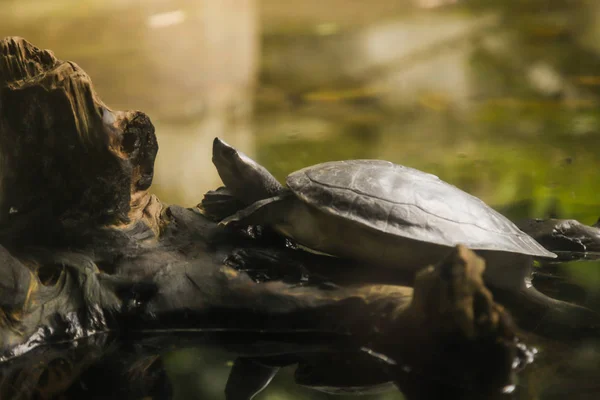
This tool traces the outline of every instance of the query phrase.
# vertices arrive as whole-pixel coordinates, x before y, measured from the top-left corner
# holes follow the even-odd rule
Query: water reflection
[[[38,348],[25,355],[2,364],[0,391],[3,399],[34,398],[46,399],[55,398],[67,399],[142,398],[168,399],[175,398],[222,398],[226,392],[228,400],[250,399],[265,388],[265,395],[281,390],[283,382],[289,381],[291,372],[296,388],[290,392],[307,393],[312,398],[319,398],[318,392],[339,395],[359,395],[366,399],[384,393],[384,398],[402,398],[396,387],[401,387],[409,399],[437,399],[442,392],[451,398],[479,398],[483,392],[471,393],[472,388],[457,386],[448,376],[424,377],[406,367],[398,369],[369,354],[334,348],[315,337],[309,340],[248,333],[207,333],[195,332],[192,339],[172,334],[167,337],[137,338],[131,341],[118,340],[110,335],[100,334],[71,343],[63,343]],[[179,358],[178,364],[189,362],[199,368],[192,374],[183,374],[176,368],[168,375],[165,368],[173,364],[174,357]],[[507,398],[508,393],[485,393],[486,398]],[[280,370],[287,375],[276,378],[277,384],[269,388],[269,383]],[[165,348],[178,348],[179,355],[163,354]],[[260,348],[253,348],[253,356],[247,355],[256,342],[262,342]],[[227,381],[221,379],[228,374]]]
[[[260,333],[212,332],[208,331],[187,334],[183,332],[149,336],[136,334],[118,338],[108,335],[100,334],[78,341],[39,347],[24,355],[0,365],[0,392],[3,399],[32,398],[93,399],[116,398],[194,399],[223,398],[226,392],[229,399],[249,399],[251,395],[264,389],[256,398],[327,398],[330,393],[341,399],[348,394],[366,399],[409,399],[472,398],[523,399],[594,398],[600,388],[595,379],[600,370],[596,361],[600,351],[600,342],[561,343],[526,334],[528,343],[534,343],[539,352],[533,364],[529,364],[516,376],[515,387],[507,387],[504,393],[468,393],[452,376],[423,376],[403,365],[395,365],[363,351],[332,347],[330,338],[321,336],[264,334]],[[543,267],[545,274],[563,282],[567,278],[555,271],[551,273]],[[551,291],[553,286],[542,280],[534,283],[544,291]],[[528,354],[523,353],[521,360],[527,363]],[[493,378],[488,369],[485,378]]]

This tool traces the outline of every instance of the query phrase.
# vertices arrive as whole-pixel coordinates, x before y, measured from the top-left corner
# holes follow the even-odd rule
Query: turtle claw
[[[234,197],[232,193],[225,187],[220,187],[217,189],[206,192],[202,201],[197,207],[201,214],[216,222],[224,219],[234,214],[240,209],[244,208],[244,205]]]

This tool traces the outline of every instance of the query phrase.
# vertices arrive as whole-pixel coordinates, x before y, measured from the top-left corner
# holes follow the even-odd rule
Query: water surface
[[[0,35],[22,35],[39,47],[51,48],[59,58],[75,61],[90,74],[101,97],[114,109],[140,109],[148,112],[156,126],[160,145],[155,190],[164,201],[195,205],[203,192],[219,184],[210,164],[210,141],[214,135],[224,136],[258,159],[281,180],[291,171],[320,162],[353,158],[381,158],[430,172],[485,201],[512,219],[556,217],[577,219],[590,225],[600,217],[599,197],[600,137],[600,3],[588,1],[553,1],[521,0],[453,2],[435,1],[392,2],[379,0],[367,7],[359,2],[313,1],[286,5],[274,0],[244,1],[244,12],[232,8],[220,10],[203,1],[171,0],[140,3],[126,0],[71,2],[44,2],[32,0],[0,0]],[[599,342],[557,343],[532,336],[528,340],[540,350],[535,362],[520,375],[514,399],[596,399],[600,394],[596,378],[600,369]],[[219,399],[233,360],[228,353],[209,347],[175,352],[164,359],[168,374],[176,387],[176,398]],[[537,268],[534,283],[553,296],[600,309],[600,261],[588,260],[556,264]],[[258,399],[329,398],[294,383],[288,367]],[[400,399],[402,395],[393,389],[385,394],[367,395],[364,399]]]

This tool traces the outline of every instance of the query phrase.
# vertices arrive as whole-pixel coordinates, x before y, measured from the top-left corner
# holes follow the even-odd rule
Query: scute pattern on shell
[[[462,244],[476,250],[498,250],[547,257],[556,257],[529,236],[520,230],[509,220],[491,208],[479,199],[441,180],[437,176],[411,168],[380,160],[349,160],[331,162],[315,165],[290,174],[287,179],[288,186],[301,200],[325,212],[346,218],[385,233],[422,241],[451,246]]]

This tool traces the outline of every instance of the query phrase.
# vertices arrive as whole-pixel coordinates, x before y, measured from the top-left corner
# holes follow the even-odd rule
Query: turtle
[[[213,140],[212,160],[228,194],[232,196],[238,205],[219,217],[221,226],[261,226],[270,228],[308,250],[357,261],[371,268],[392,268],[413,274],[425,267],[435,264],[449,254],[456,245],[462,244],[479,254],[487,262],[483,280],[490,287],[517,300],[517,306],[531,318],[543,318],[550,312],[565,325],[573,325],[577,321],[585,324],[600,325],[600,315],[584,307],[551,298],[537,291],[531,284],[531,273],[534,259],[552,259],[557,257],[508,219],[479,199],[429,173],[383,160],[368,159],[332,161],[306,167],[287,175],[285,187],[263,166],[217,137]],[[208,214],[213,205],[206,195],[200,210]]]

